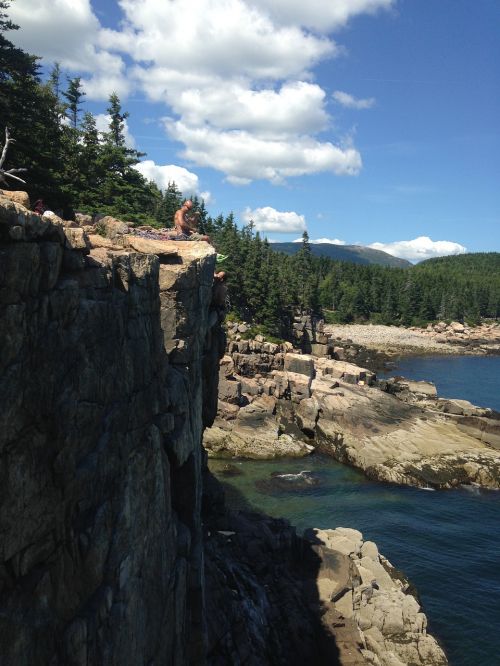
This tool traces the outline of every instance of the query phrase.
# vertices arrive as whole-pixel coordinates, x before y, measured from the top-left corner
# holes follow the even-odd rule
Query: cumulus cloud
[[[277,210],[271,207],[261,207],[253,210],[246,208],[242,216],[245,223],[254,222],[256,231],[265,232],[288,233],[295,233],[305,231],[306,225],[304,216],[292,211],[286,212]]]
[[[229,181],[235,184],[246,184],[255,179],[266,179],[274,183],[281,183],[285,178],[325,171],[330,171],[338,175],[356,175],[363,165],[358,151],[351,147],[342,148],[329,142],[320,142],[312,138],[299,136],[285,140],[263,138],[257,135],[242,131],[221,132],[207,127],[192,127],[180,122],[166,119],[165,124],[171,137],[183,143],[186,147],[183,153],[185,158],[201,166],[211,166],[225,173]]]
[[[192,196],[196,195],[201,197],[208,203],[211,197],[209,192],[200,192],[199,177],[194,173],[184,168],[177,165],[158,165],[152,160],[145,160],[134,166],[146,179],[155,182],[160,189],[165,190],[170,183],[174,182],[180,191],[186,196]]]
[[[278,90],[269,89],[251,90],[239,83],[211,86],[203,90],[199,87],[183,90],[172,102],[172,108],[183,118],[185,123],[191,126],[199,126],[207,122],[216,129],[247,131],[268,137],[282,137],[319,131],[328,125],[328,117],[324,107],[325,92],[318,85],[300,81],[283,84]]]
[[[12,7],[12,17],[23,28],[14,36],[20,45],[72,70],[84,73],[83,84],[88,99],[106,99],[113,90],[122,98],[133,90],[144,92],[151,101],[165,103],[169,117],[165,125],[169,137],[184,144],[183,156],[194,164],[219,169],[231,183],[246,183],[258,178],[280,183],[287,178],[326,171],[339,175],[356,175],[361,168],[361,157],[354,147],[337,145],[335,140],[318,139],[319,133],[331,128],[331,120],[326,109],[326,93],[314,80],[313,68],[321,61],[339,56],[345,51],[332,38],[331,31],[343,26],[355,16],[390,8],[396,0],[338,0],[325,4],[323,0],[210,0],[118,0],[123,17],[116,29],[102,27],[88,0],[16,0]],[[354,100],[358,105],[371,100]]]
[[[226,79],[245,77],[253,79],[284,79],[300,76],[320,60],[337,52],[336,44],[330,39],[307,32],[299,24],[277,25],[266,12],[243,0],[171,0],[165,3],[154,0],[122,0],[120,5],[126,16],[120,31],[108,30],[102,31],[99,42],[108,49],[126,52],[137,62],[150,62],[154,67],[167,68],[180,72],[220,76]]]
[[[305,2],[301,0],[254,0],[254,3],[270,13],[276,21],[287,24],[292,23],[297,23],[303,26],[311,28],[319,32],[327,32],[342,27],[352,18],[361,13],[367,13],[372,14],[382,9],[388,9],[395,5],[395,0],[337,0],[325,3],[324,0],[309,0]]]
[[[17,45],[31,53],[43,56],[49,62],[59,62],[63,68],[87,74],[82,81],[83,87],[89,99],[107,99],[112,91],[124,97],[131,88],[125,72],[125,64],[121,56],[112,53],[98,44],[102,27],[93,11],[89,0],[18,0],[9,7],[9,16],[21,29],[8,35]]]
[[[359,98],[356,98],[348,93],[341,91],[335,91],[332,95],[336,102],[345,107],[355,109],[357,110],[368,109],[374,106],[376,101],[375,98],[367,98],[363,99]]]
[[[99,114],[95,116],[96,127],[99,132],[105,133],[109,132],[110,116],[106,114]],[[136,144],[135,140],[133,136],[130,132],[126,118],[123,122],[123,132],[125,144],[129,148],[135,148]]]
[[[435,257],[459,254],[463,254],[467,251],[466,247],[458,243],[450,241],[432,241],[428,236],[422,236],[412,240],[402,241],[397,241],[390,243],[382,243],[378,242],[372,243],[369,247],[386,252],[394,256],[416,262]]]

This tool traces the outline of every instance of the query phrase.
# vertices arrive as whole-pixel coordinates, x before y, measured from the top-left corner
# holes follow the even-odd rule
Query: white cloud
[[[234,77],[249,77],[253,79],[284,79],[300,75],[326,56],[334,55],[337,51],[336,43],[325,37],[320,37],[304,30],[296,23],[283,26],[277,25],[266,12],[243,0],[170,0],[166,3],[155,0],[122,0],[120,5],[126,17],[121,31],[106,30],[101,33],[100,44],[108,49],[126,52],[137,62],[150,62],[155,66],[179,72],[221,76],[226,79]]]
[[[266,179],[274,183],[281,183],[285,178],[326,171],[330,171],[338,175],[355,175],[360,171],[362,163],[360,153],[352,147],[341,148],[329,142],[320,142],[312,138],[299,136],[284,140],[263,138],[249,132],[237,131],[229,131],[225,132],[205,127],[191,127],[180,122],[165,119],[167,130],[171,137],[185,144],[184,157],[200,166],[213,167],[225,173],[229,181],[235,184],[246,184],[257,178]]]
[[[253,210],[246,208],[242,216],[245,223],[254,222],[256,231],[266,232],[287,233],[295,233],[305,231],[306,225],[304,216],[292,211],[289,212],[279,211],[271,207],[261,207]]]
[[[88,99],[107,99],[112,91],[123,97],[130,91],[130,84],[125,74],[125,64],[121,57],[98,46],[99,35],[101,31],[100,24],[93,11],[89,0],[16,0],[9,8],[8,12],[14,23],[18,24],[21,29],[9,34],[9,38],[17,45],[31,53],[42,56],[49,62],[59,62],[63,68],[80,73],[88,73],[90,78],[83,79],[82,83]]]
[[[278,90],[269,89],[252,90],[238,83],[209,85],[204,89],[198,86],[182,91],[172,102],[172,107],[183,119],[185,123],[191,126],[200,126],[207,122],[216,129],[249,131],[267,137],[279,137],[316,132],[325,128],[329,122],[324,106],[325,93],[318,85],[300,81],[286,83]]]
[[[309,244],[325,244],[344,245],[347,243],[342,240],[336,239],[320,238],[318,239],[309,239]],[[303,239],[301,237],[293,240],[292,242],[297,243],[302,243]]]
[[[146,179],[154,181],[160,189],[165,190],[170,183],[174,182],[180,191],[186,196],[192,196],[196,195],[200,196],[208,203],[210,199],[210,193],[206,192],[200,192],[199,179],[197,175],[182,167],[175,165],[157,165],[153,160],[145,160],[134,166]]]
[[[466,252],[467,248],[458,243],[450,241],[432,241],[428,236],[422,236],[412,240],[404,241],[397,241],[390,243],[382,243],[378,242],[372,243],[369,247],[383,251],[394,256],[416,262],[429,258],[449,255],[462,254]]]
[[[357,15],[364,13],[372,14],[382,9],[388,9],[395,5],[395,0],[335,0],[328,2],[321,0],[281,0],[254,0],[255,4],[268,11],[276,21],[286,23],[297,23],[305,27],[312,28],[320,32],[327,32],[344,26],[349,20]]]
[[[364,99],[356,98],[348,93],[341,91],[336,91],[331,95],[339,104],[347,108],[358,109],[356,110],[368,109],[374,106],[376,102],[375,98],[366,98]]]
[[[124,16],[116,29],[102,27],[88,0],[15,0],[9,13],[22,27],[14,36],[20,45],[85,76],[82,82],[88,99],[107,99],[114,90],[122,99],[133,90],[143,91],[151,101],[165,103],[169,118],[165,126],[170,137],[184,144],[184,157],[199,166],[208,166],[223,172],[231,183],[239,184],[262,178],[278,184],[287,178],[326,171],[339,175],[356,175],[361,168],[361,157],[353,146],[337,146],[334,140],[319,139],[317,135],[332,126],[325,104],[326,92],[313,81],[315,66],[320,62],[343,54],[344,50],[331,37],[331,31],[343,26],[355,16],[390,8],[397,0],[310,0],[306,3],[294,0],[118,0]],[[354,100],[359,104],[370,100]]]
[[[99,114],[95,116],[96,127],[99,132],[105,133],[109,132],[110,115],[104,114]],[[136,144],[135,140],[133,136],[130,132],[126,118],[123,122],[123,132],[125,144],[128,148],[135,148]]]
[[[346,241],[341,240],[337,239],[321,238],[317,238],[319,239],[310,239],[309,243],[317,244],[321,243],[322,244],[326,243],[327,244],[341,245],[345,245]]]

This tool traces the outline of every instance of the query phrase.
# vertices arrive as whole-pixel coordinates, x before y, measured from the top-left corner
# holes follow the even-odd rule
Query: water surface
[[[500,411],[500,356],[414,356],[397,359],[395,368],[383,374],[387,376],[401,375],[407,378],[418,380],[427,380],[435,383],[440,397],[466,399],[476,405],[490,408]]]
[[[346,526],[361,530],[366,538],[375,541],[384,555],[396,566],[402,569],[417,586],[434,635],[442,641],[452,666],[500,666],[500,491],[479,491],[475,488],[435,492],[372,482],[357,471],[323,456],[314,455],[306,459],[263,462],[246,461],[235,463],[242,472],[240,476],[225,478],[220,474],[223,463],[212,460],[211,467],[226,486],[229,504],[246,508],[250,505],[271,515],[285,517],[300,530],[313,526],[323,528]],[[500,411],[500,357],[432,357],[402,358],[393,374],[401,374],[409,378],[434,380],[442,397],[461,397],[479,405],[489,406]],[[296,475],[302,471],[309,472],[298,477],[271,478],[272,473]]]

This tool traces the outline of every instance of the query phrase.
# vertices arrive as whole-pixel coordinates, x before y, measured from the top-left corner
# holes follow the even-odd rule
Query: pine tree
[[[63,97],[68,101],[66,106],[72,128],[76,131],[78,124],[78,118],[80,107],[83,102],[83,98],[86,94],[83,90],[80,76],[72,79],[68,78],[68,89],[62,93]],[[53,76],[57,73],[53,70]]]
[[[162,225],[166,227],[172,227],[175,212],[182,206],[183,196],[174,181],[170,181],[168,185],[165,191],[164,191],[159,213],[159,218]]]

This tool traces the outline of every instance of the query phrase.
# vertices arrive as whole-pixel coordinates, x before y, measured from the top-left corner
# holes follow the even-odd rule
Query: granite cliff
[[[99,229],[51,216],[41,217],[28,210],[25,196],[0,197],[0,476],[0,663],[35,666],[137,666],[327,664],[396,663],[396,645],[416,645],[415,663],[446,664],[446,657],[425,629],[424,615],[395,579],[384,586],[402,592],[400,609],[385,589],[367,596],[356,558],[361,558],[361,535],[351,533],[352,548],[330,535],[316,533],[310,538],[299,537],[287,522],[248,512],[231,512],[225,507],[222,489],[207,469],[201,434],[216,416],[219,362],[226,346],[221,313],[213,299],[214,250],[205,243],[153,242],[133,236],[124,222],[106,218]],[[374,609],[379,619],[390,613],[391,622],[372,619]]]
[[[218,362],[221,333],[217,312],[211,308],[214,251],[204,243],[143,253],[122,246],[92,247],[85,230],[58,220],[43,218],[2,197],[0,203],[1,412],[0,417],[1,510],[0,517],[0,662],[7,664],[139,664],[194,663],[203,658],[206,643],[203,610],[203,559],[201,517],[203,455],[200,445],[204,418],[209,423],[214,402],[210,397],[211,364]]]

